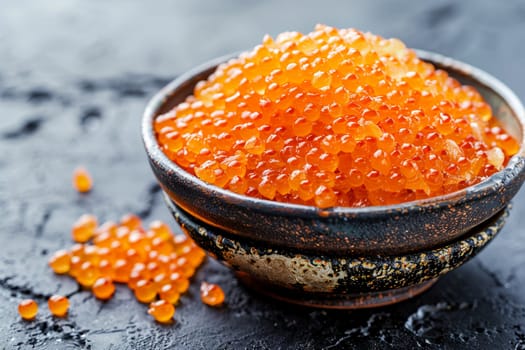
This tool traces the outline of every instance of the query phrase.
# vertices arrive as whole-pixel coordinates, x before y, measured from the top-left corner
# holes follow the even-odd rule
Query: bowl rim
[[[198,74],[211,69],[233,58],[238,57],[241,52],[226,55],[209,60],[182,74],[173,80],[154,95],[147,104],[143,114],[141,131],[144,146],[149,157],[164,170],[188,183],[193,183],[210,195],[257,211],[285,215],[289,215],[309,217],[314,213],[324,217],[361,215],[368,216],[387,214],[393,211],[402,211],[429,206],[448,206],[452,201],[457,202],[468,201],[471,194],[487,194],[503,185],[508,173],[518,167],[522,168],[516,174],[522,171],[525,166],[523,159],[525,155],[525,108],[515,93],[501,81],[485,71],[463,62],[437,53],[413,48],[419,58],[430,63],[439,65],[445,71],[451,70],[469,77],[478,83],[499,95],[509,106],[519,123],[521,142],[518,152],[510,158],[506,166],[498,172],[478,183],[454,192],[428,198],[388,205],[360,207],[339,207],[321,208],[314,206],[275,201],[246,196],[210,184],[189,173],[167,157],[158,144],[153,126],[154,119],[159,115],[159,111],[166,101],[173,96],[174,92],[189,82]]]

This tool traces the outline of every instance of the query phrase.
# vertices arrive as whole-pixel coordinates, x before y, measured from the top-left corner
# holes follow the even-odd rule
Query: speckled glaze
[[[484,72],[471,66],[434,53],[418,51],[418,55],[462,82],[476,87],[491,105],[495,115],[522,144],[518,154],[513,156],[505,168],[485,181],[457,192],[437,197],[394,205],[359,208],[338,207],[321,210],[315,207],[276,202],[239,195],[206,183],[185,171],[167,158],[158,146],[152,124],[155,117],[181,102],[190,94],[198,81],[206,78],[218,64],[232,56],[217,59],[184,74],[164,88],[152,99],[145,111],[142,127],[142,135],[151,166],[163,190],[175,204],[191,216],[214,228],[228,232],[232,238],[245,239],[263,245],[304,252],[312,252],[342,256],[396,255],[423,251],[455,241],[466,232],[487,220],[503,209],[520,188],[525,178],[524,135],[525,112],[518,98],[501,82]]]
[[[509,210],[503,210],[481,225],[474,228],[457,241],[440,247],[415,253],[388,256],[356,255],[349,253],[345,256],[305,253],[299,250],[263,245],[207,225],[180,209],[169,197],[165,196],[166,203],[176,220],[185,232],[212,255],[236,271],[239,278],[257,291],[288,302],[327,308],[361,308],[384,305],[404,300],[425,291],[442,275],[458,267],[475,255],[493,239],[503,226]]]

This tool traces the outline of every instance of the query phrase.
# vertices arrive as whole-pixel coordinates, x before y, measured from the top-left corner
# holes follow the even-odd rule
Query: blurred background
[[[140,118],[149,98],[177,75],[209,59],[256,46],[267,33],[273,36],[288,29],[309,33],[318,22],[337,27],[351,27],[388,37],[398,37],[410,47],[438,52],[480,67],[507,83],[523,100],[525,93],[523,58],[525,54],[525,0],[348,1],[160,0],[139,1],[119,0],[0,0],[0,248],[0,347],[10,348],[172,348],[315,348],[402,348],[428,348],[525,349],[525,253],[525,200],[520,193],[504,231],[477,258],[441,279],[429,292],[414,300],[384,309],[341,313],[288,307],[256,296],[239,285],[229,270],[210,260],[196,277],[222,285],[228,296],[228,308],[211,311],[197,303],[198,281],[191,287],[189,295],[183,298],[173,327],[160,327],[152,322],[142,305],[135,303],[129,290],[120,287],[111,302],[101,303],[78,289],[74,280],[55,276],[46,265],[51,252],[71,245],[69,230],[75,219],[85,212],[96,214],[101,221],[116,220],[127,212],[137,213],[147,222],[157,218],[173,223],[161,199],[160,192],[147,163],[140,137]],[[71,295],[71,312],[67,319],[53,319],[44,311],[34,323],[21,322],[14,307],[21,298],[32,297],[43,303],[53,293]],[[78,164],[87,167],[94,179],[94,190],[82,197],[71,188],[71,173]]]
[[[231,0],[217,1],[187,1],[175,0],[133,1],[120,0],[106,1],[59,0],[43,1],[19,0],[3,0],[0,15],[0,58],[2,73],[26,70],[41,74],[67,74],[71,76],[102,76],[122,72],[142,72],[170,76],[216,56],[250,48],[260,42],[264,34],[274,35],[282,31],[293,30],[309,33],[317,22],[338,27],[353,27],[388,37],[398,37],[409,46],[438,52],[469,62],[496,74],[515,88],[519,87],[520,76],[514,68],[520,57],[525,57],[525,45],[507,32],[520,32],[525,35],[525,2],[520,0],[494,1],[447,1],[441,0],[429,2],[404,0],[400,1],[278,1]]]

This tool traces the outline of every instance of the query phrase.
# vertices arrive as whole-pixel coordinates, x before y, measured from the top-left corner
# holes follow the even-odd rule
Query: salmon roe
[[[95,282],[92,287],[93,295],[94,293],[95,297],[102,300],[106,300],[111,298],[115,291],[115,286],[110,278],[106,277],[99,277]]]
[[[176,304],[178,301],[180,297],[180,292],[172,285],[168,283],[169,284],[164,284],[161,288],[159,292],[159,295],[160,299],[164,300],[172,304]]]
[[[78,242],[83,243],[89,240],[93,235],[97,226],[97,220],[95,216],[88,214],[84,214],[75,222],[73,226],[71,231],[72,235],[74,241]]]
[[[58,274],[62,274],[67,273],[70,269],[70,257],[69,253],[65,250],[60,250],[56,252],[55,252],[49,260],[48,264],[52,268],[54,272]]]
[[[223,303],[225,299],[225,295],[223,291],[220,286],[206,282],[202,282],[200,289],[200,294],[202,302],[207,305],[212,306],[218,306]]]
[[[159,300],[150,304],[148,312],[157,322],[165,323],[171,321],[175,312],[175,307],[170,303],[164,300]]]
[[[18,311],[21,317],[26,320],[29,320],[34,319],[38,312],[38,305],[34,300],[30,299],[25,299],[20,302],[18,306]]]
[[[155,299],[155,298],[157,294],[157,286],[153,281],[149,280],[141,280],[137,282],[135,289],[135,296],[137,300],[144,303],[148,303]]]
[[[450,193],[479,182],[501,169],[519,148],[517,141],[505,131],[493,116],[491,108],[474,88],[462,85],[445,72],[421,60],[398,39],[388,39],[351,29],[340,29],[319,25],[307,36],[296,32],[281,33],[275,40],[268,36],[251,51],[218,66],[215,72],[195,86],[193,95],[170,111],[156,118],[154,126],[158,141],[166,155],[180,166],[204,181],[240,194],[277,201],[328,207],[336,206],[357,207],[398,203]]]
[[[73,177],[73,186],[78,192],[83,193],[89,192],[92,188],[92,180],[90,175],[86,169],[82,167],[79,167],[74,170]]]
[[[65,297],[60,295],[52,295],[48,300],[48,307],[50,311],[53,315],[61,317],[67,314],[69,307],[70,304],[68,298]]]
[[[67,273],[86,289],[90,289],[97,299],[110,300],[116,291],[115,283],[125,284],[133,291],[138,301],[145,303],[151,303],[150,312],[157,321],[165,322],[173,317],[174,311],[173,304],[178,303],[180,296],[187,292],[191,279],[206,257],[205,253],[192,239],[185,235],[174,235],[167,224],[158,220],[151,222],[149,226],[144,226],[139,216],[128,214],[123,216],[118,224],[110,221],[99,225],[96,217],[92,215],[83,215],[73,224],[72,237],[77,243],[68,250],[60,250],[54,253],[48,263],[55,273],[60,274]],[[66,298],[57,296],[49,299],[49,308],[54,315],[66,314],[69,303]],[[33,304],[18,306],[22,317],[31,318]]]

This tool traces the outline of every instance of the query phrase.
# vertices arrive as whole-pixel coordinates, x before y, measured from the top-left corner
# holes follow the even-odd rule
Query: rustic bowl
[[[475,255],[491,241],[502,228],[508,215],[508,210],[504,209],[486,222],[473,229],[460,239],[449,244],[420,252],[395,255],[368,255],[362,256],[349,254],[340,256],[320,253],[311,253],[261,244],[231,234],[206,224],[185,212],[166,196],[168,207],[183,230],[211,255],[233,269],[240,280],[256,291],[274,298],[292,303],[323,308],[360,308],[377,307],[405,300],[426,290],[436,282],[438,277],[458,267]]]
[[[482,182],[459,191],[441,196],[394,205],[359,208],[340,207],[321,209],[311,206],[282,203],[243,196],[206,183],[182,169],[166,157],[158,145],[153,128],[154,118],[172,108],[191,94],[196,83],[208,77],[218,65],[233,56],[216,59],[181,76],[160,91],[150,102],[145,110],[142,127],[142,135],[150,164],[166,196],[166,200],[178,221],[189,227],[188,231],[198,242],[225,262],[265,285],[275,284],[279,288],[300,290],[318,293],[343,295],[358,292],[397,290],[411,287],[460,265],[442,266],[441,273],[427,272],[423,262],[412,262],[419,266],[418,279],[399,278],[394,274],[379,274],[365,284],[360,283],[352,264],[359,259],[374,259],[378,265],[382,258],[404,258],[428,253],[444,247],[451,247],[488,229],[501,228],[502,222],[495,218],[516,194],[525,179],[525,159],[524,134],[525,112],[519,100],[511,90],[492,76],[467,64],[433,53],[418,51],[419,57],[446,71],[461,82],[476,87],[492,107],[495,115],[510,133],[521,142],[520,151],[512,157],[504,169]],[[276,251],[287,256],[303,255],[312,261],[319,258],[328,266],[326,270],[314,272],[328,275],[337,282],[324,285],[304,278],[310,271],[307,265],[303,270],[291,268],[296,263],[289,259],[281,262],[282,269],[267,268],[264,276],[254,274],[252,259],[234,259],[236,253],[221,254],[205,243],[205,236],[219,248],[215,235],[245,248],[249,246],[254,255],[260,256],[256,249]],[[285,273],[291,274],[287,283],[277,283],[278,275]],[[392,279],[389,283],[373,283],[384,278]],[[342,264],[336,274],[332,264]],[[206,230],[210,235],[199,235],[199,231]],[[363,306],[379,304],[376,300]],[[346,301],[343,306],[357,305]],[[316,295],[315,300],[323,300]]]

